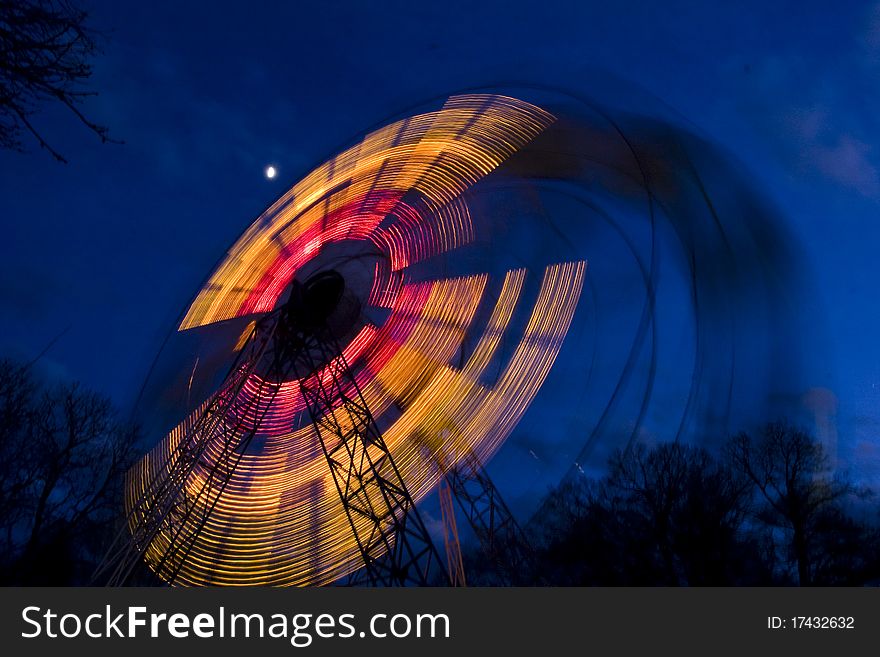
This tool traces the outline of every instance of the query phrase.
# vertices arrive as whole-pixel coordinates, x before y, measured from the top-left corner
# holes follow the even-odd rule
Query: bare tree
[[[751,484],[725,464],[719,462],[703,449],[675,442],[662,444],[650,449],[641,444],[615,455],[610,461],[610,472],[604,483],[601,502],[625,523],[624,531],[635,533],[634,540],[644,540],[644,555],[656,563],[656,575],[668,584],[704,585],[728,583],[734,577],[729,571],[742,555],[741,529],[747,514]]]
[[[599,481],[573,480],[554,490],[545,501],[530,528],[537,534],[537,544],[549,581],[569,585],[710,585],[766,583],[769,579],[756,546],[744,528],[749,506],[751,483],[704,450],[679,443],[665,443],[650,449],[642,444],[616,454],[610,459],[608,475]]]
[[[783,422],[766,424],[760,435],[754,438],[746,433],[741,433],[732,439],[727,448],[729,457],[734,466],[755,484],[761,502],[758,516],[761,521],[786,533],[790,555],[796,565],[798,581],[801,585],[813,585],[822,527],[832,518],[838,516],[838,506],[847,495],[855,492],[854,485],[834,475],[822,445],[813,439],[806,433]]]
[[[698,447],[669,442],[650,448],[640,445],[613,455],[607,475],[597,481],[584,478],[571,480],[551,491],[528,526],[538,551],[540,573],[553,585],[759,585],[800,583],[806,585],[861,585],[880,581],[880,525],[870,518],[877,512],[864,503],[871,494],[832,472],[820,444],[799,430],[783,423],[769,424],[755,437],[742,433],[728,443],[719,458]]]
[[[97,556],[102,535],[119,514],[124,474],[132,462],[137,429],[118,421],[109,401],[75,383],[45,387],[36,382],[29,366],[0,360],[0,526],[2,530],[3,566],[7,572],[5,579],[16,582],[64,584],[79,581]]]
[[[69,110],[83,124],[104,142],[111,141],[107,128],[92,121],[80,110],[83,98],[95,94],[81,86],[92,74],[91,60],[98,52],[96,34],[85,26],[88,13],[65,0],[0,0],[0,147],[22,151],[22,132],[30,133],[59,162],[66,162],[65,158],[49,144],[34,124],[34,115],[44,103],[57,102]]]
[[[0,520],[3,532],[0,536],[0,554],[11,554],[15,540],[15,530],[25,514],[23,500],[31,484],[32,472],[27,438],[32,417],[31,403],[36,393],[36,387],[26,366],[3,359],[0,363]]]

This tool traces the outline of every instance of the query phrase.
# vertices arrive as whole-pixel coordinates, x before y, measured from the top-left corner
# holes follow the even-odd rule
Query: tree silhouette
[[[667,443],[650,450],[641,444],[612,458],[610,473],[602,489],[606,506],[625,523],[625,531],[643,538],[643,557],[654,563],[656,578],[667,584],[712,585],[730,583],[733,578],[731,570],[744,556],[747,551],[740,541],[743,524],[747,516],[750,484],[725,464],[717,462],[706,450],[678,443]]]
[[[755,440],[745,433],[734,437],[717,458],[701,448],[671,442],[653,447],[639,445],[611,457],[607,476],[595,481],[584,477],[569,479],[548,495],[527,527],[538,550],[538,566],[544,579],[554,585],[766,585],[771,584],[862,585],[880,580],[880,531],[875,522],[858,520],[854,504],[862,492],[830,471],[821,446],[803,432],[781,423],[767,425]]]
[[[81,86],[92,75],[91,60],[98,51],[95,33],[85,26],[87,13],[66,0],[0,0],[0,147],[18,150],[23,150],[22,132],[30,133],[59,162],[66,162],[65,158],[47,142],[34,124],[33,117],[42,105],[49,102],[60,103],[104,142],[110,141],[107,128],[88,119],[80,109],[81,100],[94,94]]]
[[[0,362],[0,539],[3,580],[14,583],[64,584],[82,582],[99,554],[102,539],[119,514],[123,477],[132,461],[137,430],[118,421],[109,401],[75,384],[40,385],[28,366],[5,360]]]
[[[845,498],[857,490],[852,484],[832,473],[828,459],[822,446],[803,431],[782,422],[768,423],[756,438],[741,432],[726,447],[732,465],[754,483],[758,497],[758,518],[768,526],[781,531],[791,559],[796,564],[797,580],[800,585],[814,584],[818,558],[817,554],[828,534],[844,528],[840,521],[845,518],[841,506]]]
[[[757,544],[743,526],[748,515],[751,483],[702,449],[671,442],[649,450],[644,444],[614,455],[609,463],[609,474],[597,483],[583,478],[566,482],[549,496],[531,527],[542,553],[542,568],[548,569],[548,579],[557,584],[643,585],[719,585],[739,583],[767,583],[770,573],[762,564]]]

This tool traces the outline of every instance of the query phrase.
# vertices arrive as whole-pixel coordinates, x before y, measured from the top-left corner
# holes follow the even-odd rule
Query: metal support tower
[[[127,582],[152,544],[162,551],[161,559],[152,566],[155,573],[172,584],[182,563],[171,558],[180,553],[187,554],[230,479],[235,468],[255,433],[255,427],[240,436],[240,429],[249,409],[242,406],[240,397],[244,384],[270,348],[278,315],[273,314],[265,318],[254,330],[219,390],[212,397],[203,412],[179,440],[161,471],[149,482],[143,495],[136,501],[92,578],[92,582],[121,587]],[[186,484],[211,444],[219,446],[222,458],[208,473],[198,490],[190,490]],[[274,398],[278,387],[263,384],[249,406]]]
[[[405,586],[449,583],[447,574],[398,469],[336,340],[325,322],[335,302],[328,304],[326,297],[342,290],[341,276],[320,278],[315,286],[294,289],[290,303],[260,320],[223,384],[196,421],[182,437],[164,468],[150,481],[143,496],[137,500],[94,577],[92,581],[123,586],[149,549],[162,555],[150,567],[168,583],[173,584],[181,568],[259,427],[265,414],[283,381],[299,378],[301,392],[362,557],[369,583],[376,586]],[[199,463],[209,468],[202,485],[194,492],[186,483]],[[261,382],[256,395],[242,396],[243,383],[258,372]],[[207,448],[219,446],[220,455],[210,465],[202,461]],[[241,431],[247,417],[249,429]]]
[[[395,586],[448,584],[449,578],[388,448],[367,406],[356,380],[332,336],[318,332],[301,332],[297,339],[302,341],[294,352],[299,373],[312,372],[299,377],[301,390],[363,560],[369,584],[376,586]],[[328,362],[329,377],[316,375],[316,362]]]
[[[464,587],[466,581],[452,499],[456,499],[460,509],[476,536],[484,553],[494,565],[501,584],[508,585],[525,585],[535,583],[534,553],[525,535],[504,501],[476,454],[468,449],[455,458],[443,443],[452,439],[453,427],[447,427],[436,435],[420,431],[411,436],[411,440],[421,447],[425,459],[434,464],[441,477],[438,492],[445,533],[444,537],[451,584]]]
[[[475,454],[470,453],[452,468],[446,470],[446,480],[462,511],[477,537],[485,554],[493,561],[504,585],[525,585],[534,583],[534,555],[528,540]]]

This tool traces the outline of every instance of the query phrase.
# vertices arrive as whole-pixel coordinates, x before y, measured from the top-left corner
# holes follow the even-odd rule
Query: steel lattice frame
[[[343,355],[332,336],[303,331],[297,337],[294,359],[298,368],[300,387],[346,514],[355,536],[369,583],[375,586],[429,585],[450,580],[396,465]],[[321,361],[329,363],[330,384],[326,386],[317,372]],[[367,520],[367,530],[359,526],[358,519]],[[328,435],[337,441],[328,445]]]
[[[136,502],[123,527],[92,579],[116,586],[125,584],[149,547],[163,533],[168,543],[154,569],[154,573],[171,585],[224,491],[238,463],[259,428],[260,416],[242,436],[237,433],[253,408],[268,408],[279,387],[270,381],[283,381],[293,377],[300,380],[300,389],[361,554],[368,583],[375,586],[400,586],[448,583],[448,575],[337,342],[325,328],[291,329],[283,313],[273,313],[260,321],[225,382],[170,457],[167,468],[151,482],[147,492]],[[195,495],[185,487],[187,479],[210,443],[221,444],[221,453]],[[241,388],[260,362],[268,364],[256,395],[247,398],[246,406],[239,403]],[[317,372],[325,362],[332,376],[326,385]],[[367,519],[367,528],[358,518]]]
[[[187,554],[226,487],[239,460],[256,432],[257,423],[242,436],[238,434],[248,409],[235,406],[243,387],[259,361],[271,350],[277,317],[275,313],[263,319],[255,329],[223,384],[197,420],[169,456],[166,466],[159,475],[151,480],[146,492],[137,500],[92,578],[93,582],[104,582],[110,586],[123,585],[129,580],[147,550],[164,529],[170,537],[169,547],[155,568],[156,574],[172,584],[178,568],[167,569],[174,553],[184,549]],[[213,467],[195,494],[186,487],[187,479],[212,443],[221,445],[224,466]],[[255,403],[265,394],[270,400],[277,392],[277,386],[260,386]],[[185,529],[191,517],[196,517],[195,529]]]
[[[520,585],[532,583],[532,578],[534,559],[531,547],[523,531],[506,505],[497,489],[480,462],[473,454],[469,454],[456,467],[446,470],[446,480],[461,509],[477,537],[485,553],[492,559],[504,583],[510,585]]]
[[[484,553],[490,558],[502,583],[510,586],[535,583],[534,553],[529,542],[476,454],[471,449],[452,461],[455,465],[449,465],[448,457],[442,455],[441,446],[445,437],[443,432],[439,435],[415,434],[411,438],[423,451],[427,460],[433,463],[442,476],[438,485],[438,494],[444,529],[444,536],[450,580],[452,586],[466,586],[466,578],[452,500],[456,499],[461,510],[477,538]]]

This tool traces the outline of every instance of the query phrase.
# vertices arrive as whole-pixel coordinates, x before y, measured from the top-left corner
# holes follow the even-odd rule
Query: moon
[[[266,178],[271,180],[276,177],[277,171],[275,167],[270,165],[265,168],[264,174]]]

